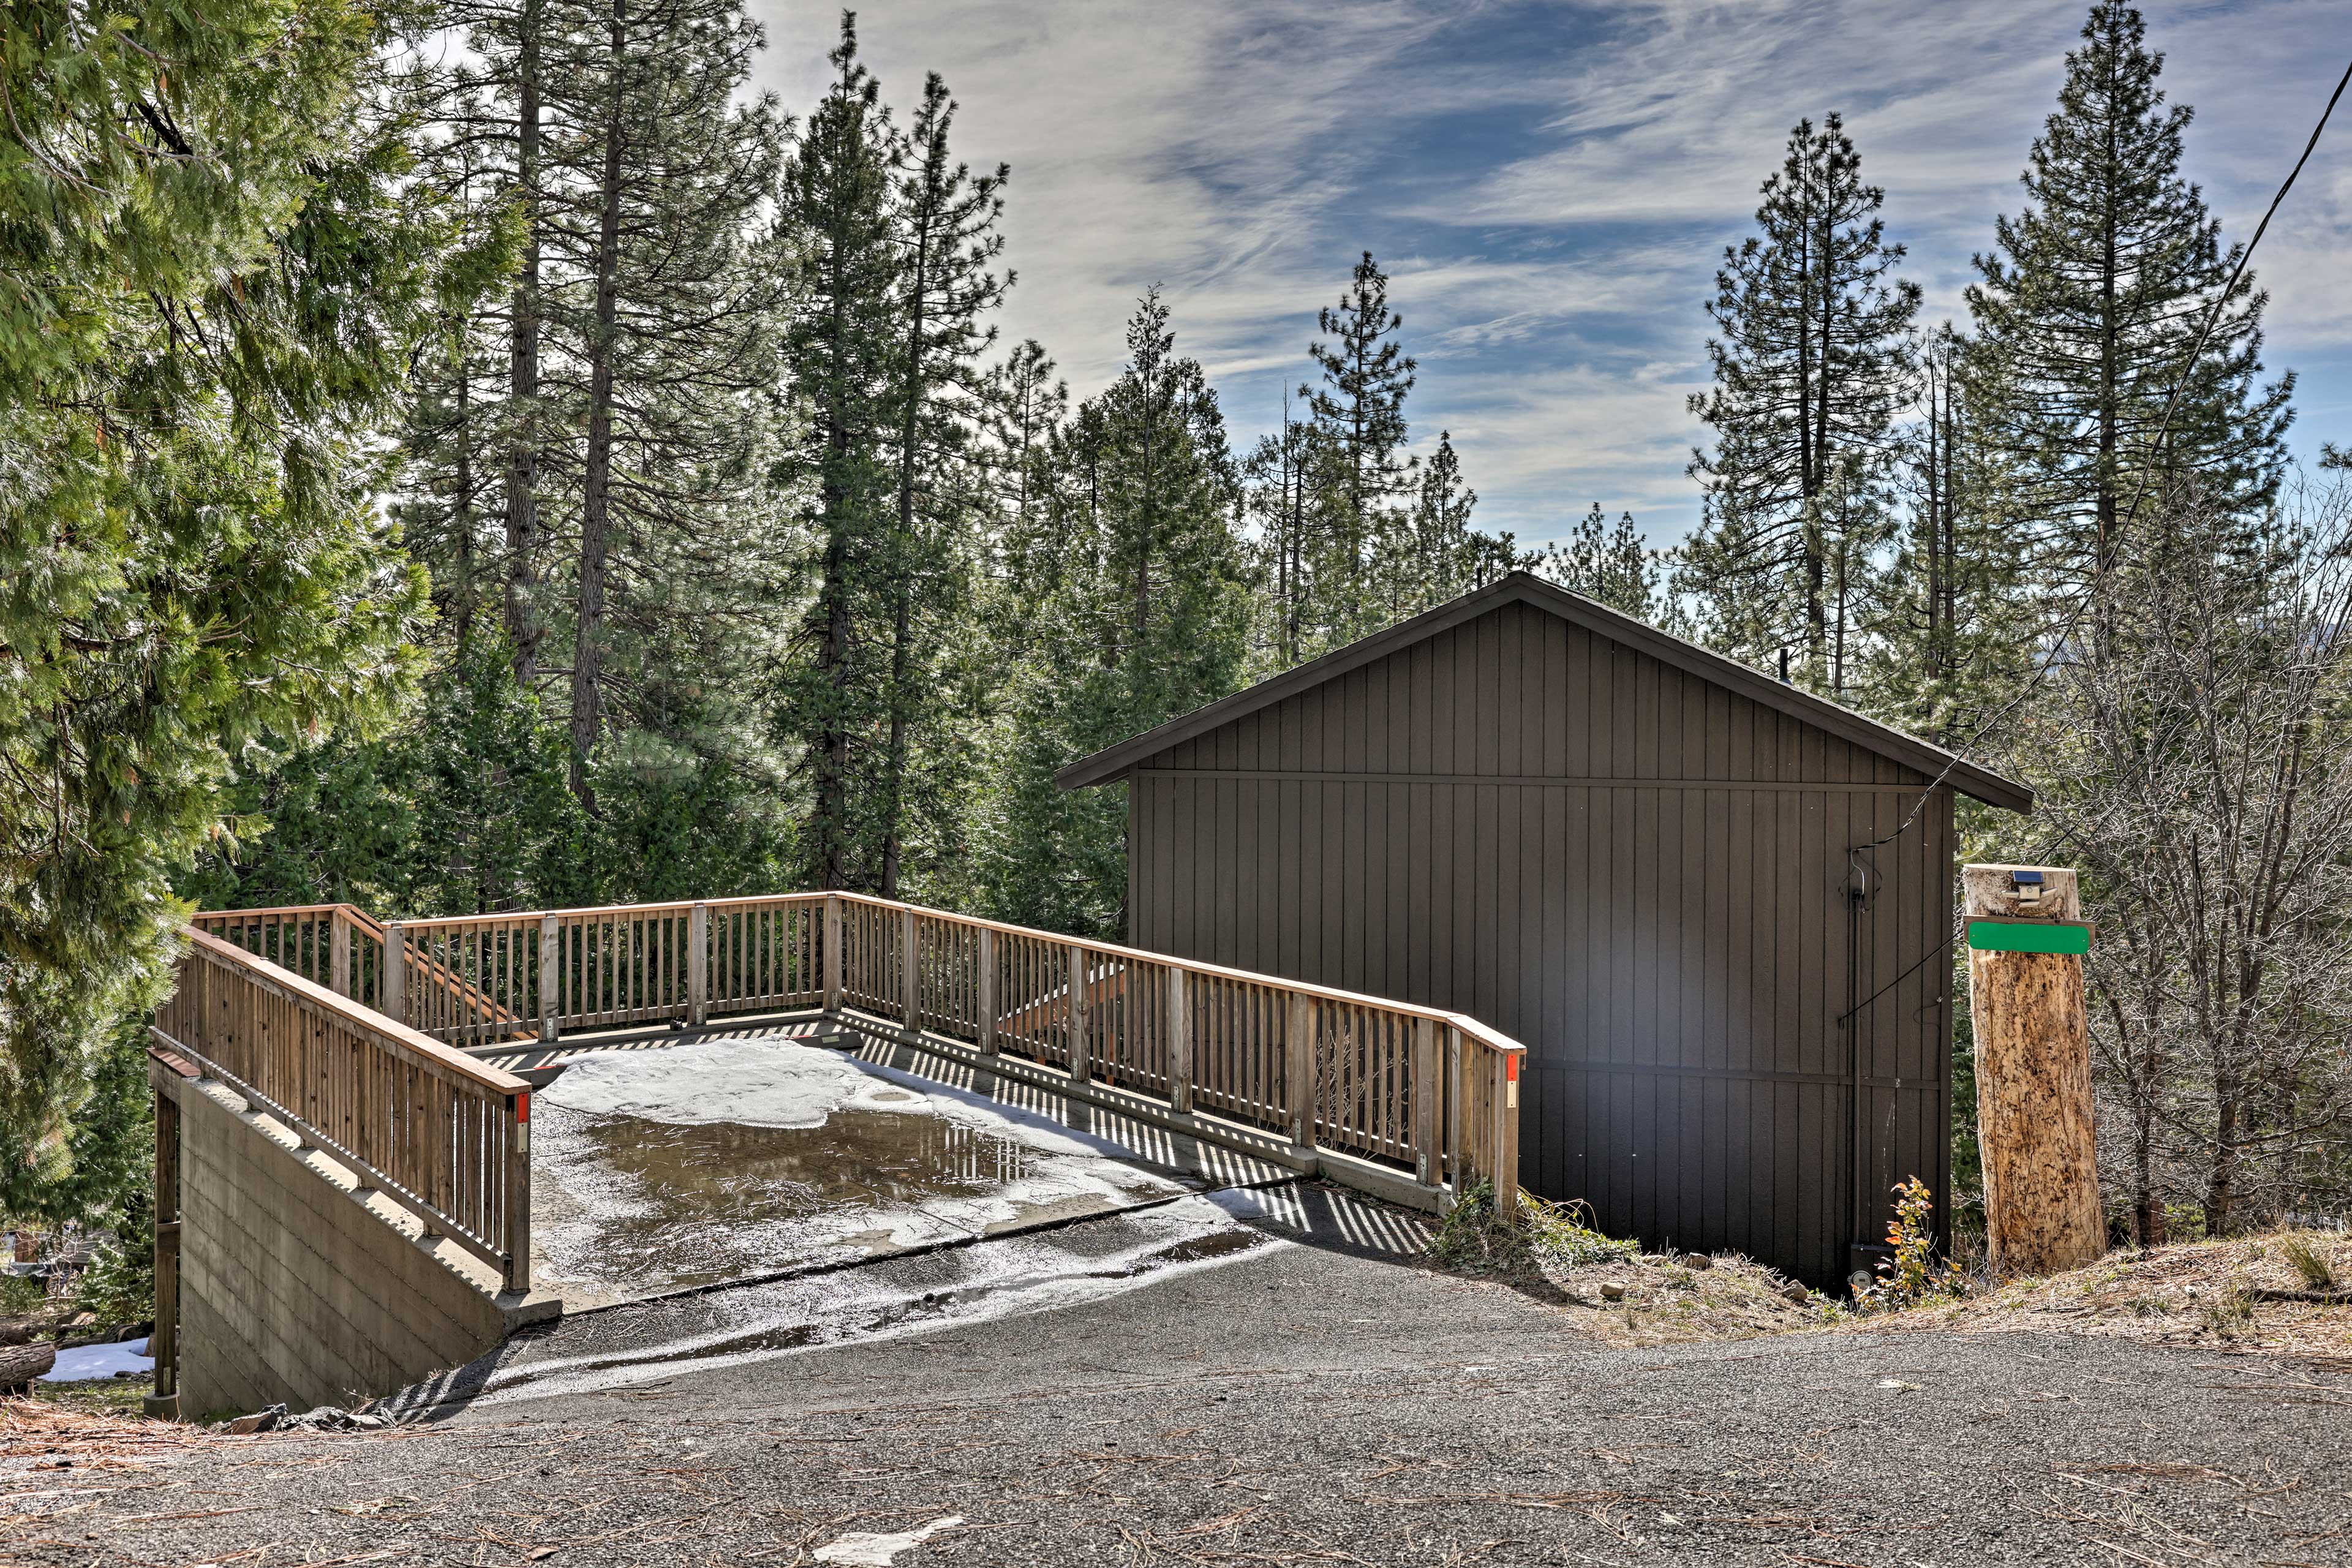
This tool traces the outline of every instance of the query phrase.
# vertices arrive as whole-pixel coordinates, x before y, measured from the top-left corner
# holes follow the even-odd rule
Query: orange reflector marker
[[[1506,1096],[1506,1108],[1516,1110],[1518,1104],[1518,1084],[1520,1074],[1521,1053],[1514,1052],[1507,1055]]]
[[[516,1105],[516,1119],[519,1123],[526,1123],[530,1121],[530,1095],[529,1090],[518,1092],[515,1098]]]

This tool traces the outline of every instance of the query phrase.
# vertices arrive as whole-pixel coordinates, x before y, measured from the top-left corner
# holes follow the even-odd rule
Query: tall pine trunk
[[[469,322],[461,315],[457,345],[457,386],[456,451],[451,520],[457,562],[457,584],[452,616],[456,644],[461,654],[471,646],[477,592],[473,506],[473,432],[470,400]]]
[[[595,274],[595,324],[590,346],[591,377],[587,445],[585,449],[571,714],[571,788],[588,812],[596,810],[586,765],[600,730],[600,683],[604,653],[606,575],[610,532],[614,396],[615,376],[619,236],[624,158],[627,26],[625,0],[614,0],[609,32],[610,68],[613,78],[599,192],[599,231]]]
[[[852,616],[849,584],[849,501],[845,475],[852,438],[847,421],[847,268],[843,244],[838,235],[829,255],[830,291],[829,398],[825,411],[827,463],[822,489],[826,545],[819,597],[824,627],[816,660],[826,700],[816,746],[816,790],[812,828],[820,847],[820,876],[824,889],[846,887],[848,731],[846,710]]]
[[[904,783],[908,745],[908,684],[910,665],[912,578],[919,554],[916,545],[915,489],[924,395],[926,305],[929,288],[932,213],[925,204],[911,214],[913,259],[901,411],[901,433],[897,496],[898,533],[893,575],[893,638],[888,679],[889,717],[884,791],[886,817],[881,896],[898,899],[903,856]]]
[[[537,529],[536,494],[538,455],[534,436],[539,380],[540,322],[538,296],[541,263],[540,194],[541,122],[540,37],[542,0],[525,0],[520,15],[518,79],[517,174],[526,218],[523,254],[511,293],[509,382],[510,430],[505,480],[505,573],[502,613],[519,681],[529,681],[535,673],[541,631],[530,601]]]

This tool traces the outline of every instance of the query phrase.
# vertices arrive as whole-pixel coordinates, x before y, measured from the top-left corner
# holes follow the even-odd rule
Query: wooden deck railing
[[[436,1042],[473,1045],[758,1012],[848,1010],[1163,1101],[1178,1114],[1205,1114],[1316,1148],[1402,1168],[1428,1188],[1491,1179],[1503,1205],[1516,1202],[1518,1043],[1464,1016],[843,891],[383,922],[349,906],[206,913],[197,923],[308,973],[349,974],[349,993]]]
[[[199,928],[192,931],[174,994],[158,1015],[152,1030],[160,1046],[185,1057],[353,1170],[361,1181],[419,1215],[428,1234],[446,1236],[497,1268],[507,1290],[527,1291],[530,1284],[529,1087],[523,1080],[404,1026],[271,957]],[[349,922],[325,918],[302,921],[246,921],[246,927],[270,926],[270,952],[305,963],[317,948],[320,931],[332,944]],[[290,930],[297,935],[284,946],[276,933]]]
[[[514,1015],[430,951],[410,951],[398,976],[388,972],[385,927],[355,905],[342,903],[197,913],[191,924],[370,1007],[391,1015],[394,1010],[384,1004],[389,981],[407,994],[404,1016],[463,1019],[470,1026],[469,1039],[530,1037]]]

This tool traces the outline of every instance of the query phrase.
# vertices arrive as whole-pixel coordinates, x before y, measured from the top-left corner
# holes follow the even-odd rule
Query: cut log
[[[2105,1232],[2097,1187],[2086,1006],[2082,959],[2063,953],[1975,950],[1968,952],[1990,1263],[1998,1276],[2042,1276],[2081,1267],[2104,1255]],[[2021,916],[2081,921],[2077,877],[2072,869],[1971,864],[1962,871],[1966,916]],[[2040,898],[2021,900],[2016,872],[2039,873]]]
[[[0,1393],[18,1391],[54,1368],[57,1349],[52,1342],[37,1342],[27,1344],[0,1348]]]

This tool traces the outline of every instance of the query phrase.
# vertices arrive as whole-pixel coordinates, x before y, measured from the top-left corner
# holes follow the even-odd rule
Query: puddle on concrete
[[[947,1240],[1177,1194],[1179,1184],[1109,1157],[1080,1137],[1037,1116],[991,1104],[983,1095],[924,1084],[817,1047],[771,1038],[725,1041],[585,1058],[538,1098],[534,1119],[534,1221],[537,1278],[577,1308]]]

